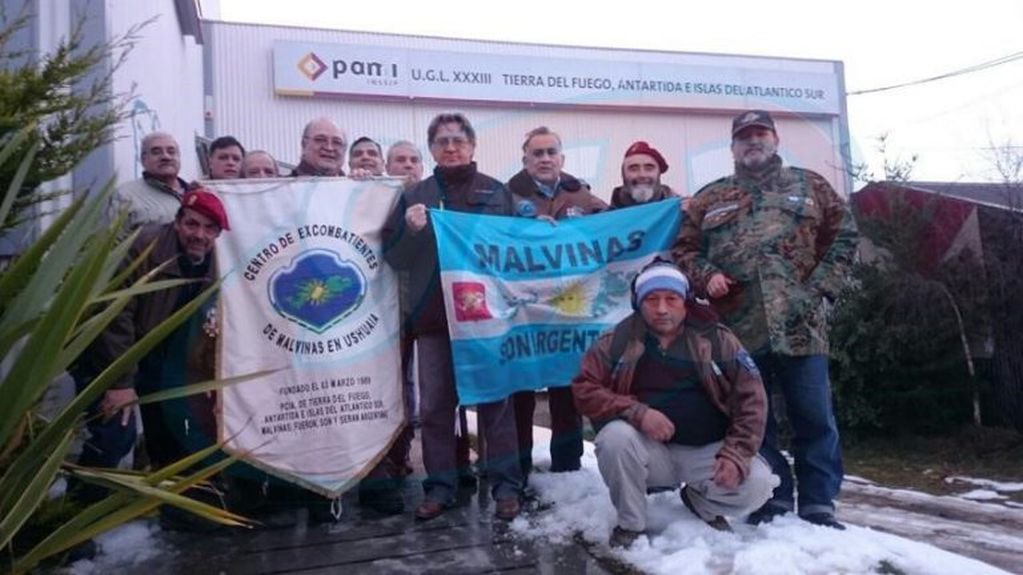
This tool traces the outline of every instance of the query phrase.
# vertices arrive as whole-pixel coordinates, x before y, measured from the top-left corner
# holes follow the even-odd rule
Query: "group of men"
[[[767,112],[754,110],[736,117],[731,131],[735,173],[712,183],[687,200],[686,215],[670,261],[655,261],[638,272],[632,286],[634,313],[598,340],[585,356],[573,382],[535,381],[535,388],[548,388],[552,423],[551,472],[578,471],[583,453],[581,415],[595,423],[598,465],[619,515],[610,543],[627,546],[645,530],[645,496],[650,489],[678,488],[684,506],[716,529],[729,529],[728,516],[747,515],[749,523],[761,523],[797,508],[792,472],[780,450],[769,398],[774,388],[784,395],[792,427],[799,517],[816,524],[842,529],[833,514],[843,470],[827,374],[826,305],[840,291],[855,250],[855,227],[842,200],[819,174],[782,165],[774,120]],[[396,141],[387,151],[367,136],[348,144],[345,132],[327,117],[308,122],[301,136],[301,158],[291,176],[342,177],[346,151],[350,177],[404,176],[404,192],[384,228],[385,260],[400,273],[403,298],[403,362],[408,366],[413,341],[418,354],[419,420],[426,478],[415,518],[430,521],[455,504],[467,450],[458,422],[459,406],[430,211],[442,210],[559,220],[678,197],[660,178],[669,168],[666,158],[647,142],[637,141],[626,150],[621,167],[622,185],[612,190],[610,206],[594,194],[588,184],[563,170],[565,158],[560,135],[543,126],[528,132],[522,147],[522,170],[503,183],[477,170],[475,129],[463,114],[436,115],[427,129],[427,145],[436,167],[424,180],[422,155],[412,142]],[[127,212],[127,228],[149,225],[136,245],[162,237],[167,248],[149,257],[178,258],[160,273],[178,277],[215,277],[212,242],[229,224],[217,196],[180,178],[179,148],[171,135],[155,132],[142,140],[143,178],[119,187],[111,202],[111,214]],[[510,521],[520,513],[531,464],[534,392],[521,392],[499,401],[475,406],[483,445],[481,468],[487,473],[497,518]],[[188,383],[188,338],[216,336],[210,322],[201,320],[179,329],[155,358],[149,358],[99,402],[98,409],[114,413],[135,398],[129,389],[163,379],[163,386]],[[167,295],[158,306],[140,297],[99,340],[84,381],[117,356],[102,346],[112,338],[127,342],[144,334],[143,323],[181,308],[197,291]],[[213,141],[208,156],[209,179],[279,177],[277,162],[266,151],[247,151],[229,135]],[[399,478],[407,472],[409,431],[365,481],[359,500],[385,514],[404,511]],[[91,424],[93,464],[115,465],[125,449],[98,445],[132,420],[126,409],[119,418]],[[181,434],[166,428],[179,422],[151,421],[143,414],[146,437]]]

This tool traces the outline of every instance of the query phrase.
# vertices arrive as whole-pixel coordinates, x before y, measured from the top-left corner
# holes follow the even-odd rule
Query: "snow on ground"
[[[140,519],[123,525],[96,537],[95,541],[99,548],[99,552],[94,560],[79,560],[63,571],[69,575],[93,575],[132,572],[132,567],[168,551],[170,546],[160,538],[161,531],[155,520]]]
[[[987,479],[982,479],[958,476],[945,477],[944,481],[949,484],[962,483],[983,487],[998,493],[1008,493],[1012,492],[1023,491],[1023,482],[1000,482]]]
[[[756,528],[733,519],[734,533],[716,532],[685,509],[675,491],[648,496],[648,533],[626,550],[606,550],[645,572],[677,575],[716,573],[771,575],[890,572],[933,575],[978,575],[1007,573],[992,566],[915,541],[853,525],[844,532],[812,525],[790,515]],[[511,527],[523,536],[568,542],[577,534],[587,541],[604,549],[617,517],[598,470],[592,444],[587,443],[581,471],[564,474],[532,474],[531,485],[545,502],[555,503],[549,511],[518,518]],[[533,461],[543,466],[548,453],[549,432],[538,428]]]
[[[1002,500],[1007,499],[1007,497],[998,493],[999,492],[986,489],[976,489],[959,495],[959,497],[971,500]]]
[[[597,468],[592,443],[586,443],[582,471],[562,474],[533,473],[530,484],[544,501],[555,503],[549,510],[521,516],[511,526],[520,536],[570,544],[577,535],[599,548],[647,573],[681,575],[693,574],[777,575],[860,574],[887,572],[911,575],[1003,575],[1008,572],[924,543],[854,525],[843,532],[811,525],[791,515],[757,528],[733,519],[734,533],[716,532],[686,510],[675,491],[648,496],[648,533],[627,550],[608,550],[606,544],[617,517]],[[137,520],[96,538],[102,550],[94,561],[79,561],[64,572],[76,575],[125,572],[145,560],[170,550],[154,520]],[[937,518],[896,509],[858,505],[845,514],[860,523],[891,529],[895,524],[905,533],[915,533],[921,541],[930,538]],[[952,504],[991,507],[957,498],[938,498],[912,491],[886,490],[865,479],[848,476],[846,480],[857,485],[856,489],[868,493],[879,490],[910,501],[936,499]],[[550,431],[536,427],[534,460],[541,468],[549,464]],[[980,535],[990,542],[999,536],[1000,528]],[[993,481],[969,480],[997,491]],[[940,529],[953,529],[951,523]],[[1014,534],[1000,533],[1010,539]]]

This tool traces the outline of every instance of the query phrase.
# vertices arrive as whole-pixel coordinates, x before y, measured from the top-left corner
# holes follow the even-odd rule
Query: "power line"
[[[847,96],[861,95],[886,91],[927,83],[952,77],[976,72],[1015,61],[1023,58],[1023,52],[1018,52],[998,58],[935,76],[902,83],[874,88],[847,92]]]

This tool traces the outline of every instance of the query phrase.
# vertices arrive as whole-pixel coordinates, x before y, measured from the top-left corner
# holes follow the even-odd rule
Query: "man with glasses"
[[[590,192],[589,187],[573,176],[562,171],[565,159],[560,136],[544,125],[528,132],[522,146],[523,154],[522,161],[524,168],[510,179],[507,185],[513,196],[516,214],[523,217],[542,217],[554,220],[587,215],[608,210],[608,205]],[[551,446],[551,472],[578,471],[583,450],[581,418],[574,407],[571,390],[563,381],[537,382],[538,387],[550,386],[548,390],[552,435]],[[513,394],[520,462],[525,479],[532,469],[532,452],[533,442],[532,427],[536,401],[534,391],[524,391]]]
[[[417,341],[419,356],[420,414],[423,458],[428,476],[423,485],[424,499],[414,512],[418,520],[433,520],[454,504],[457,487],[455,420],[459,400],[454,380],[452,352],[439,273],[438,253],[428,210],[451,210],[481,214],[513,215],[512,195],[500,181],[478,172],[474,158],[476,135],[471,123],[460,113],[446,113],[435,116],[428,128],[429,149],[436,163],[433,175],[404,193],[384,229],[385,259],[398,270],[408,270],[410,302],[409,335]],[[497,518],[509,521],[519,514],[522,479],[517,457],[514,413],[508,398],[477,406],[481,432],[486,445],[484,466],[489,476]]]
[[[659,151],[644,141],[636,141],[626,150],[621,167],[623,185],[615,188],[612,193],[611,208],[616,209],[663,200],[678,195],[669,187],[661,183],[661,177],[669,168],[667,161]]]
[[[347,144],[346,133],[328,118],[322,117],[310,121],[304,128],[301,143],[301,157],[300,162],[292,172],[291,176],[317,176],[336,177],[345,175],[342,168]]]
[[[342,167],[347,146],[347,134],[328,118],[322,117],[310,121],[303,130],[301,159],[299,165],[290,174],[294,177],[345,177]],[[405,509],[401,493],[400,456],[392,452],[370,471],[359,487],[359,503],[383,515],[400,514]],[[302,493],[290,488],[282,488],[282,495],[308,507],[312,522],[327,522],[336,520],[330,510],[331,501],[311,492]],[[365,179],[378,174],[362,166],[353,164],[349,177],[356,179]],[[379,144],[368,138],[360,138],[355,145],[367,142],[376,152],[379,161]],[[400,450],[405,443],[397,442],[392,451]]]

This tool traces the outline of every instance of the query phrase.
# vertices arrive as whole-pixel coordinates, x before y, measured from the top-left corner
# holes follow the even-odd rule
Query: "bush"
[[[859,221],[861,233],[880,249],[878,258],[854,266],[852,286],[843,293],[836,304],[831,333],[831,374],[837,404],[836,415],[844,429],[856,433],[943,433],[972,421],[977,380],[970,375],[964,341],[978,341],[984,328],[984,295],[978,284],[983,278],[983,269],[967,251],[960,258],[941,264],[937,269],[921,270],[919,259],[923,222],[928,216],[928,209],[913,209],[893,194],[890,214],[884,219]]]

